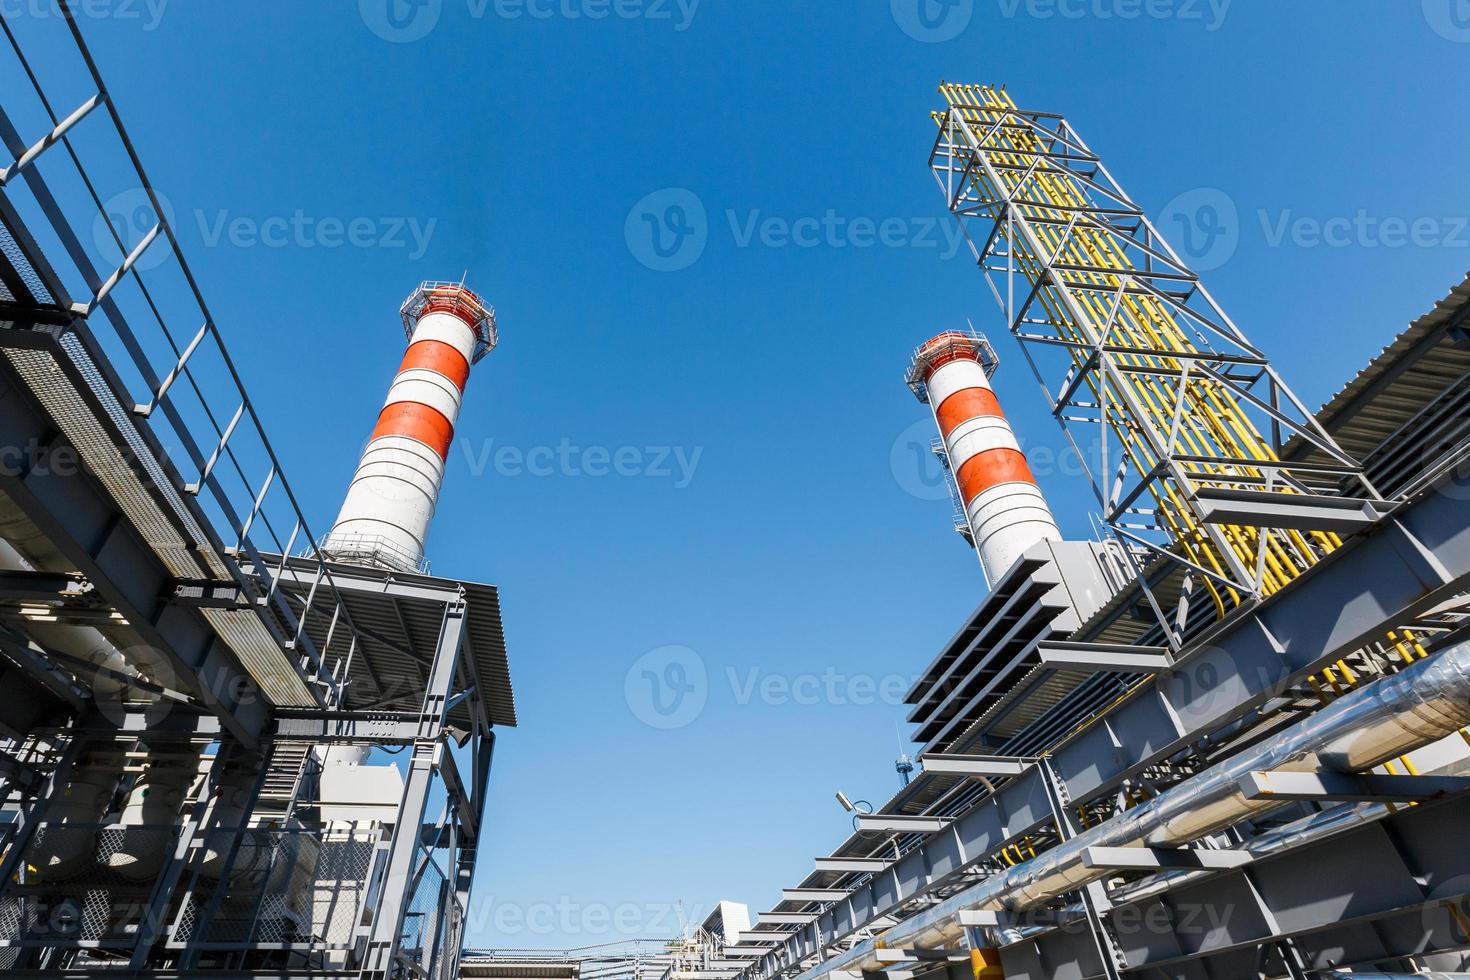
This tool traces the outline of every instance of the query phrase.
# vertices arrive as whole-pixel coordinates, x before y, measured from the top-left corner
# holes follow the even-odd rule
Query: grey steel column
[[[190,936],[190,948],[186,949],[180,962],[184,969],[195,969],[200,952],[197,946],[207,940],[210,927],[227,891],[226,883],[236,860],[246,831],[270,769],[269,753],[260,753],[254,760],[258,768],[254,774],[249,797],[252,806],[241,809],[238,822],[231,826],[216,826],[222,797],[213,790],[230,785],[218,761],[211,768],[208,785],[200,802],[210,807],[192,832],[192,840],[203,840],[203,847],[194,853],[197,861],[208,848],[210,834],[216,831],[228,831],[232,836],[226,851],[220,882],[198,919]],[[133,969],[142,969],[139,956],[146,952],[146,946],[140,944],[134,958]],[[176,879],[183,873],[185,862],[175,861],[176,871],[170,869]],[[159,913],[166,911],[172,887],[162,895],[164,904]],[[198,881],[197,872],[185,893],[187,898]],[[220,746],[220,757],[226,754],[226,746]],[[228,767],[231,760],[226,760],[224,766]],[[182,916],[182,904],[178,915]]]
[[[458,848],[455,870],[454,894],[457,905],[464,912],[458,916],[446,955],[444,974],[446,978],[458,977],[463,940],[462,934],[465,919],[469,914],[470,895],[484,821],[489,773],[492,765],[496,733],[488,730],[483,733],[475,771],[472,776],[474,788],[472,802],[476,816],[476,833],[467,841],[461,836],[456,841]]]
[[[466,607],[461,600],[446,606],[439,642],[427,682],[419,735],[413,744],[413,753],[388,853],[384,883],[369,938],[362,973],[364,977],[386,977],[397,954],[418,849],[421,845],[422,824],[442,745],[441,738],[452,681],[463,644]]]
[[[13,880],[16,872],[26,854],[37,827],[45,816],[47,810],[61,790],[66,788],[75,762],[82,754],[85,744],[84,739],[73,737],[61,757],[56,767],[47,779],[28,809],[22,809],[19,814],[18,827],[8,843],[7,849],[0,863],[0,883],[7,883]]]

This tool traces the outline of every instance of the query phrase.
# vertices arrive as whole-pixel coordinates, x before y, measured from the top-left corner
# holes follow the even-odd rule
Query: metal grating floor
[[[181,578],[198,578],[205,572],[189,542],[185,541],[137,479],[135,473],[52,355],[40,350],[7,348],[5,354],[27,386],[79,453],[89,470],[105,487],[150,547],[173,574]]]
[[[63,337],[61,343],[109,416],[107,420],[129,446],[131,456],[162,497],[171,504],[172,518],[161,508],[99,418],[51,352],[26,348],[6,348],[4,353],[23,381],[77,450],[89,471],[101,482],[137,531],[173,575],[183,579],[209,578],[226,582],[231,577],[221,557],[207,544],[208,539],[178,498],[178,493],[108,391],[76,339]],[[318,703],[279,644],[254,611],[204,610],[207,619],[272,702],[280,706],[309,707]],[[177,531],[180,524],[190,531],[192,542]]]

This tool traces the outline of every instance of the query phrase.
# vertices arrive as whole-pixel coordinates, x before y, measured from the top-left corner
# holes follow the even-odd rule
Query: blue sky
[[[1470,3],[1452,0],[866,0],[838,5],[726,0],[361,0],[257,3],[252,10],[186,0],[96,0],[84,28],[300,495],[320,528],[329,525],[401,351],[396,307],[418,280],[461,276],[499,308],[503,343],[472,376],[430,552],[438,573],[501,584],[522,726],[501,739],[471,942],[507,946],[579,945],[677,929],[676,901],[695,915],[724,897],[764,909],[849,830],[833,791],[878,801],[893,791],[899,694],[981,597],[984,581],[914,451],[929,440],[925,412],[901,383],[911,349],[972,317],[1006,360],[996,386],[1034,458],[1063,445],[975,269],[957,251],[926,164],[939,79],[1005,82],[1023,105],[1066,113],[1125,186],[1210,269],[1210,288],[1312,406],[1324,399],[1470,268],[1465,127],[1453,124],[1470,56]],[[1088,535],[1086,489],[1064,462],[1036,466],[1065,531]],[[656,703],[648,676],[691,694]],[[0,9],[35,13],[41,0],[3,0]]]

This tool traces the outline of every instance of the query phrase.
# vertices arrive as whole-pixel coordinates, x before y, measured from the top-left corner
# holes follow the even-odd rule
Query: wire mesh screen
[[[128,826],[70,823],[43,823],[36,828],[21,869],[0,895],[0,940],[11,946],[54,946],[58,941],[94,944],[101,948],[131,948],[148,905],[158,869],[179,830],[169,826]]]
[[[31,295],[27,298],[43,304],[53,303],[54,299],[39,278],[29,260],[11,235],[8,230],[0,225],[0,256],[9,267],[15,271]],[[11,302],[17,299],[7,287],[5,292]]]
[[[170,943],[175,946],[191,942],[202,948],[237,949],[280,946],[346,947],[351,944],[368,881],[378,835],[373,831],[257,830],[215,831],[207,836],[204,853],[180,907]],[[232,870],[221,874],[228,863]]]
[[[437,956],[442,953],[443,938],[447,921],[448,902],[445,887],[446,875],[430,852],[424,849],[421,853],[422,868],[405,916],[399,953],[429,971]]]

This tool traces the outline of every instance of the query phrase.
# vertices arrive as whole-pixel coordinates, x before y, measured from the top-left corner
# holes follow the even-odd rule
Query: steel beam
[[[1085,852],[1084,863],[1087,867],[1126,870],[1203,869],[1222,869],[1240,867],[1254,859],[1247,851],[1193,848],[1171,849],[1120,847],[1091,847]]]
[[[860,814],[855,819],[856,828],[860,831],[869,831],[911,833],[933,833],[944,829],[950,822],[950,818],[891,814]]]
[[[315,740],[323,742],[369,742],[392,744],[411,743],[420,737],[427,723],[431,727],[436,719],[415,713],[395,712],[350,712],[279,710],[268,732],[276,737],[297,740]]]
[[[379,595],[386,593],[407,598],[444,603],[451,603],[461,600],[461,590],[456,582],[413,578],[397,575],[389,576],[366,569],[357,569],[348,565],[333,564],[330,587],[339,593],[364,592]],[[272,568],[266,570],[281,582],[309,588],[315,579],[315,570],[288,567],[279,570]]]
[[[1038,647],[1038,655],[1043,666],[1061,669],[1123,673],[1154,674],[1171,669],[1174,662],[1167,647],[1130,646],[1115,644],[1044,641]]]
[[[479,840],[467,842],[457,842],[457,850],[453,862],[452,881],[457,909],[469,910],[470,896],[477,864]],[[483,788],[487,783],[493,756],[495,734],[486,730],[474,736],[478,742],[481,738],[486,743],[481,751],[475,754],[475,790],[471,805],[474,812],[477,827],[483,822],[486,800]],[[449,936],[448,965],[445,972],[445,977],[458,977],[463,943],[463,919],[459,918]]]
[[[891,860],[880,858],[852,858],[824,857],[815,859],[815,871],[822,872],[856,873],[880,871],[891,865]]]
[[[414,869],[420,845],[419,833],[441,756],[446,750],[433,726],[426,722],[422,737],[415,743],[386,861],[384,878],[364,957],[364,976],[378,978],[389,976],[396,958],[414,879]],[[462,648],[466,609],[462,601],[446,607],[439,641],[426,687],[422,715],[442,727],[451,685]]]
[[[1470,790],[1470,777],[1452,777],[1425,775],[1350,774],[1325,771],[1313,772],[1253,772],[1239,782],[1246,799],[1371,802],[1418,802]]]
[[[826,902],[837,901],[848,897],[849,892],[841,889],[795,888],[782,889],[783,902]]]
[[[996,928],[1011,929],[1027,926],[1043,926],[1054,925],[1058,920],[1058,914],[1045,910],[1029,910],[1023,913],[1016,913],[971,909],[962,911],[957,917],[960,924],[968,928]]]
[[[1018,776],[1034,764],[1033,760],[994,756],[927,753],[920,756],[919,761],[927,773],[959,774],[992,777]]]
[[[458,818],[457,825],[461,836],[460,844],[472,847],[477,843],[480,829],[480,820],[479,801],[471,799],[469,791],[462,780],[453,753],[447,747],[440,757],[439,772]]]
[[[85,578],[77,574],[28,571],[0,570],[0,596],[8,600],[32,599],[54,601],[60,599],[76,598],[85,594],[87,590]]]
[[[1356,533],[1371,526],[1392,510],[1393,504],[1350,497],[1329,497],[1205,488],[1194,494],[1202,519],[1210,523],[1311,531],[1328,531],[1344,534]]]
[[[216,715],[181,709],[176,705],[167,714],[160,717],[156,712],[145,710],[126,710],[119,718],[110,709],[107,716],[94,707],[77,719],[70,730],[91,738],[118,739],[137,738],[145,735],[162,736],[183,736],[193,738],[198,745],[229,736]]]
[[[766,912],[759,914],[758,923],[805,925],[811,922],[819,916],[817,912],[803,913]]]

